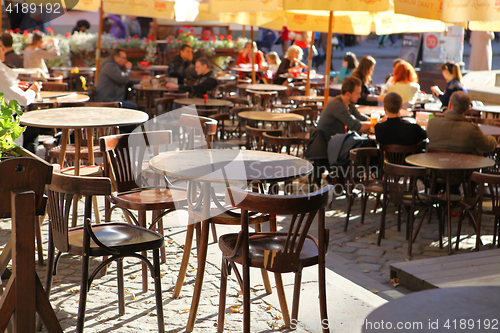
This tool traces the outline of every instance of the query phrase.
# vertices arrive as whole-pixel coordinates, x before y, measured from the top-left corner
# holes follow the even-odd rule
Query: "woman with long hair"
[[[420,87],[418,83],[418,77],[412,65],[406,61],[402,61],[395,66],[393,73],[393,83],[387,89],[388,92],[393,92],[397,93],[402,97],[403,103],[414,102],[416,99],[420,90]]]
[[[339,84],[343,83],[343,80],[351,75],[355,68],[357,68],[359,63],[355,54],[351,52],[346,52],[344,56],[343,57],[342,66],[340,72],[331,72],[331,77],[333,77],[332,83]]]
[[[301,48],[295,45],[291,45],[288,49],[285,55],[284,59],[281,63],[276,73],[276,77],[275,82],[277,84],[282,84],[287,82],[287,78],[280,77],[281,74],[285,74],[296,70],[300,70],[307,67],[302,61],[303,52]]]
[[[356,77],[360,79],[362,83],[361,92],[361,96],[358,100],[356,104],[373,106],[379,105],[377,101],[368,101],[367,98],[369,94],[368,86],[372,81],[372,76],[376,63],[375,59],[372,56],[366,55],[361,58],[361,59],[357,68],[353,72],[351,76]]]
[[[442,73],[447,83],[444,94],[437,85],[430,88],[434,96],[440,99],[443,107],[448,107],[450,96],[456,91],[463,91],[467,93],[466,87],[461,83],[462,79],[462,76],[459,64],[458,64],[450,60],[441,66]]]
[[[252,64],[251,53],[252,55],[252,49],[253,47],[254,61],[254,65],[257,65],[259,69],[267,65],[263,53],[257,49],[257,46],[255,42],[246,42],[244,49],[240,51],[237,58],[236,65],[245,64]],[[244,77],[246,73],[240,72],[239,77],[240,79]]]
[[[60,56],[60,52],[57,39],[53,39],[47,42],[43,42],[43,36],[35,33],[33,35],[31,44],[26,47],[24,51],[24,68],[38,68],[44,73],[49,74],[48,69],[43,59],[52,59],[56,58]],[[44,49],[48,46],[50,47],[46,50]]]

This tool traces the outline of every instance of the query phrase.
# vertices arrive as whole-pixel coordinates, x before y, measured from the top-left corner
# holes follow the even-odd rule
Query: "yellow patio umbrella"
[[[460,23],[478,21],[496,21],[500,20],[500,2],[491,0],[481,1],[459,0],[394,0],[395,12],[418,17],[439,20],[449,23]],[[480,27],[485,25],[479,23],[473,23],[472,27]]]
[[[244,12],[267,11],[273,11],[278,9],[278,0],[210,0],[209,8],[211,12],[216,13],[231,13]]]

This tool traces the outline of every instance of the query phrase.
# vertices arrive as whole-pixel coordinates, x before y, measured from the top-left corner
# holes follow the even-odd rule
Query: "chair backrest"
[[[11,191],[16,190],[33,190],[35,193],[35,211],[36,215],[43,215],[45,211],[45,206],[46,202],[44,195],[45,185],[51,183],[52,171],[53,167],[47,162],[27,157],[19,157],[17,158],[8,158],[0,163],[0,218],[6,218],[11,217]]]
[[[483,168],[482,171],[483,173],[494,174],[500,174],[500,147],[496,147],[494,151],[492,153],[486,154],[484,155],[495,160],[495,164],[492,166],[487,168]]]
[[[172,96],[163,96],[165,97],[155,98],[154,101],[154,110],[156,110],[156,116],[163,114],[172,110],[172,106],[174,102],[174,100],[178,97]]]
[[[325,241],[325,208],[331,201],[333,197],[333,186],[329,185],[324,188],[316,192],[302,195],[269,195],[245,191],[234,187],[227,188],[226,200],[242,210],[241,220],[242,230],[238,238],[238,244],[241,240],[240,237],[246,237],[248,232],[248,222],[249,212],[256,212],[269,214],[286,215],[291,215],[292,217],[283,248],[278,249],[271,251],[266,251],[264,261],[268,270],[275,271],[280,271],[280,266],[292,266],[298,262],[299,256],[311,226],[315,217],[318,216],[318,240]]]
[[[409,146],[397,145],[379,145],[383,155],[384,161],[395,164],[404,165],[406,157],[413,154],[422,152],[425,147],[425,142],[421,142],[414,145]]]
[[[300,145],[303,145],[303,139],[295,137],[289,137],[275,136],[269,135],[267,131],[263,133],[263,137],[264,143],[266,150],[271,151],[277,153],[282,153],[284,149],[288,155],[291,155],[293,147],[295,152],[295,156],[299,156],[299,149]]]
[[[496,174],[488,174],[476,172],[473,172],[471,178],[472,181],[478,184],[478,198],[479,200],[478,205],[481,212],[484,199],[484,189],[486,186],[489,190],[490,199],[492,204],[491,209],[494,215],[500,215],[500,175]],[[490,208],[488,206],[488,211]]]
[[[246,99],[239,97],[228,97],[227,100],[232,102],[235,106],[250,106],[251,103]]]
[[[403,204],[404,197],[409,191],[412,195],[412,202],[414,205],[418,191],[418,188],[416,183],[418,178],[424,178],[426,175],[426,168],[411,166],[398,165],[387,162],[384,165],[384,182],[383,180],[384,195],[387,200],[397,205]]]
[[[42,85],[42,91],[68,91],[68,85],[67,83],[51,82],[43,82]]]
[[[176,99],[179,98],[186,98],[190,95],[189,94],[188,92],[179,93],[173,92],[167,92],[163,94],[163,97],[175,97]]]
[[[358,148],[350,150],[350,160],[351,160],[349,173],[351,182],[354,184],[362,182],[372,178],[380,179],[382,173],[379,164],[374,162],[379,158],[380,153],[378,149],[373,147],[368,147],[366,148]]]
[[[68,252],[68,232],[69,218],[71,215],[72,203],[74,195],[80,195],[85,197],[84,220],[91,218],[92,196],[97,195],[107,196],[111,194],[111,183],[110,178],[96,177],[71,176],[58,173],[53,173],[52,181],[48,188],[48,212],[52,238],[54,242],[55,247],[61,251]]]
[[[283,131],[279,129],[275,130],[269,129],[254,128],[247,125],[245,129],[247,141],[247,146],[246,146],[248,150],[263,150],[264,147],[263,142],[263,134],[265,131],[269,135],[282,136]]]
[[[211,143],[217,131],[217,122],[215,119],[188,114],[182,114],[180,120],[180,126],[186,130],[181,137],[181,149],[211,148]],[[204,142],[197,143],[196,137],[202,135],[204,138]]]
[[[172,131],[168,130],[158,131],[135,133],[107,136],[100,138],[100,147],[104,157],[104,175],[114,180],[117,192],[123,192],[147,185],[147,177],[142,173],[146,168],[148,171],[147,163],[152,157],[157,155],[161,152],[167,151],[168,145],[172,143]]]

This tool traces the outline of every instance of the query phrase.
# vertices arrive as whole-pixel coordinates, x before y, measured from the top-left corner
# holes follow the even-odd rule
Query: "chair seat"
[[[383,182],[382,180],[374,179],[373,180],[369,180],[356,184],[358,186],[362,185],[364,187],[364,191],[366,192],[383,193]]]
[[[231,213],[224,212],[218,215],[211,217],[210,221],[215,224],[236,225],[241,225],[241,217],[230,214],[233,213],[239,214],[239,209],[232,210],[228,208]],[[271,215],[258,214],[260,215],[250,216],[249,224],[260,224],[269,221]],[[194,220],[199,221],[203,221],[203,216],[201,211],[190,210],[188,215],[194,219]]]
[[[98,177],[102,177],[103,175],[103,171],[101,166],[94,165],[90,166],[86,166],[82,165],[81,167],[80,165],[80,176],[84,176],[91,177],[93,176]],[[75,174],[75,167],[68,167],[61,170],[62,174],[74,176]]]
[[[260,268],[265,268],[264,260],[266,251],[276,251],[283,248],[287,237],[287,233],[251,233],[249,236],[249,244],[250,266]],[[303,267],[314,265],[318,263],[318,249],[316,240],[311,236],[308,235],[305,241],[298,260]],[[238,234],[230,234],[222,235],[219,239],[219,247],[224,255],[228,255],[232,253],[236,245]],[[280,265],[280,272],[292,272],[296,270],[296,267],[287,267],[285,263],[285,266]],[[232,260],[242,265],[242,254],[240,249]]]
[[[61,146],[56,146],[49,149],[49,156],[58,158],[61,150]],[[66,156],[74,156],[76,151],[75,146],[72,144],[68,144],[66,148]],[[86,146],[82,146],[80,150],[80,154],[81,158],[87,159],[88,157],[88,147]],[[102,157],[103,155],[98,144],[96,144],[93,148],[95,158],[96,157]]]
[[[106,246],[119,250],[121,254],[158,249],[164,245],[164,240],[163,236],[153,231],[133,225],[124,223],[104,223],[102,224],[96,224],[92,225],[92,230],[99,240]],[[69,248],[68,252],[72,254],[81,254],[83,249],[83,235],[84,233],[83,226],[68,229]],[[91,240],[90,245],[90,256],[101,256],[108,255],[110,253],[101,248]]]
[[[160,210],[173,209],[187,205],[187,191],[180,189],[176,189],[164,188],[160,189],[156,188],[148,189],[141,189],[137,189],[120,193],[116,192],[112,193],[110,200],[112,203],[122,208],[141,211],[146,210]]]
[[[491,199],[487,199],[489,200],[484,200],[482,203],[482,213],[485,214],[490,215],[494,215],[493,208],[492,210],[493,205]],[[477,201],[477,198],[465,198],[461,200],[460,199],[460,203],[465,206],[465,209],[471,209]],[[478,206],[474,207],[477,208],[477,207]]]

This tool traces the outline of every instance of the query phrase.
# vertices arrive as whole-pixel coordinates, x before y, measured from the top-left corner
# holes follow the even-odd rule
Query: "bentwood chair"
[[[163,228],[162,217],[171,212],[187,205],[187,198],[186,189],[167,185],[164,180],[161,184],[159,175],[155,177],[150,177],[148,163],[150,158],[168,150],[168,145],[172,143],[172,131],[154,131],[107,136],[100,138],[100,145],[104,157],[104,176],[111,178],[115,189],[107,198],[105,209],[106,213],[106,220],[110,220],[110,216],[115,209],[120,208],[137,225],[146,227],[147,223],[146,212],[152,212],[152,219],[149,225],[149,229],[158,230],[163,236]],[[147,283],[146,266],[143,266],[143,287],[147,290]],[[166,261],[165,250],[162,246],[161,253],[162,262]],[[137,217],[133,212],[137,210]]]
[[[358,148],[350,150],[350,159],[351,161],[349,173],[349,180],[346,186],[348,202],[346,218],[344,227],[344,231],[346,233],[349,221],[351,209],[354,201],[358,194],[361,196],[361,218],[360,223],[363,224],[365,215],[367,201],[369,195],[377,195],[377,203],[375,211],[378,205],[379,198],[383,191],[382,182],[380,179],[380,169],[379,164],[374,165],[374,159],[379,158],[380,153],[378,149],[369,147],[370,148]],[[358,189],[359,193],[353,191]]]
[[[150,269],[154,282],[155,288],[158,331],[164,333],[164,326],[160,274],[159,250],[164,244],[164,239],[162,235],[142,227],[124,223],[110,223],[92,224],[90,219],[91,215],[91,200],[93,196],[98,195],[107,196],[111,195],[111,182],[109,178],[95,177],[70,176],[54,173],[51,185],[48,186],[49,194],[48,210],[49,214],[49,247],[45,291],[50,296],[52,276],[57,274],[57,264],[62,252],[80,256],[82,261],[80,297],[76,332],[83,332],[87,297],[90,286],[100,270],[115,260],[117,265],[118,302],[120,315],[125,314],[123,271],[123,257],[133,257],[139,259]],[[68,227],[69,210],[73,199],[75,195],[85,196],[84,225],[72,228]],[[91,256],[110,256],[89,273],[89,260]],[[153,250],[153,264],[141,252]],[[60,251],[54,259],[55,247]]]
[[[441,211],[442,198],[424,193],[419,192],[417,184],[417,179],[423,179],[426,175],[426,169],[420,167],[399,165],[390,163],[386,161],[384,165],[383,188],[383,201],[382,208],[383,208],[377,245],[380,245],[381,241],[385,236],[385,220],[389,202],[395,204],[398,210],[398,229],[401,223],[401,206],[405,206],[408,212],[407,223],[408,255],[411,256],[412,248],[412,244],[416,238],[426,214],[429,213],[429,223],[431,216],[431,209],[435,206],[438,211],[439,227],[439,238],[440,248],[442,248],[442,237],[443,223]],[[415,216],[414,211],[419,207],[424,207],[422,215],[419,224],[415,230],[413,228]]]
[[[481,232],[482,216],[487,215],[494,216],[493,243],[494,246],[497,241],[498,236],[498,248],[500,248],[500,175],[496,174],[488,174],[476,172],[473,172],[471,178],[472,181],[478,184],[478,196],[474,198],[465,198],[460,201],[461,209],[457,232],[456,246],[456,250],[458,250],[461,237],[461,229],[463,218],[466,213],[472,221],[476,235],[476,245],[475,250],[479,251],[481,243]],[[489,199],[485,194],[486,187],[489,191]]]
[[[302,273],[302,268],[318,264],[319,296],[320,304],[321,322],[327,322],[327,309],[325,275],[325,253],[328,246],[328,231],[325,227],[325,208],[333,198],[333,186],[330,185],[318,191],[310,194],[289,196],[269,195],[249,192],[232,187],[228,188],[226,197],[237,203],[236,207],[241,208],[241,232],[222,235],[219,240],[219,246],[223,254],[218,323],[216,330],[220,333],[224,331],[224,320],[226,309],[226,300],[227,278],[233,268],[243,291],[243,305],[244,309],[243,332],[250,333],[250,266],[275,273],[276,286],[285,325],[288,329],[291,323],[283,287],[282,273],[295,273],[295,278],[291,319],[296,322],[298,315]],[[288,232],[248,233],[249,211],[255,211],[268,214],[287,215],[292,216]],[[317,239],[307,233],[313,223],[317,223],[318,235]],[[236,263],[242,266],[242,277],[239,272]],[[329,332],[329,328],[324,327],[323,332]]]

